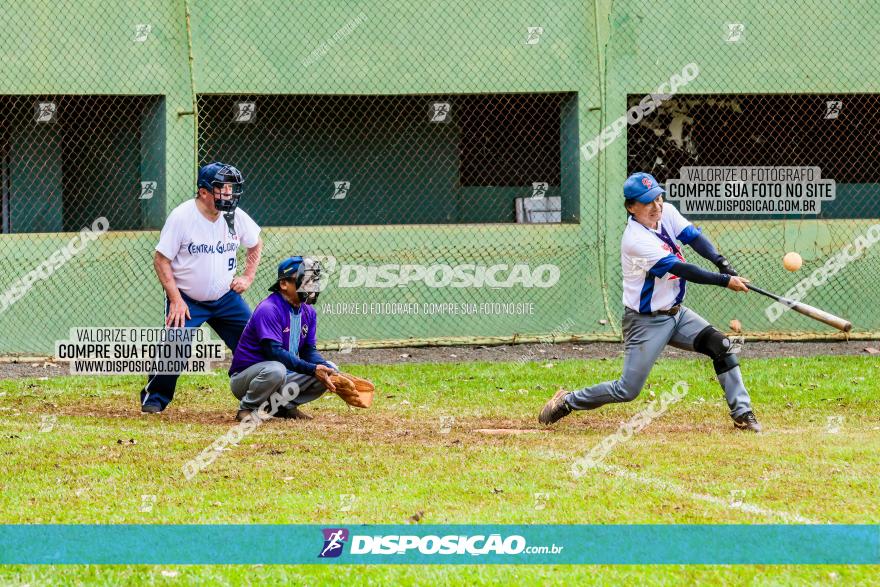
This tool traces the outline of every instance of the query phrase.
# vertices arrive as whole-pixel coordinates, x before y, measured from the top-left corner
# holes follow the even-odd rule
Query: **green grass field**
[[[405,523],[418,512],[422,524],[467,523],[785,523],[800,519],[821,523],[877,523],[880,506],[880,420],[877,362],[873,357],[829,357],[744,360],[744,371],[757,413],[767,432],[763,436],[734,432],[709,361],[667,359],[658,364],[638,401],[571,415],[549,430],[540,428],[535,417],[542,404],[559,386],[569,388],[617,376],[620,360],[575,360],[547,363],[494,363],[355,366],[350,371],[373,379],[380,388],[373,409],[355,411],[331,394],[305,408],[316,418],[310,422],[271,421],[227,451],[191,481],[185,480],[180,467],[231,427],[236,406],[225,374],[182,378],[177,397],[165,415],[140,416],[136,401],[140,377],[23,379],[0,381],[0,523],[332,523]],[[781,566],[667,566],[61,566],[0,566],[0,584],[385,584],[757,584],[871,584],[877,581],[877,567]],[[576,480],[570,473],[571,464],[679,379],[689,384],[687,397],[607,456],[605,468]],[[513,429],[516,433],[490,434],[481,429]]]

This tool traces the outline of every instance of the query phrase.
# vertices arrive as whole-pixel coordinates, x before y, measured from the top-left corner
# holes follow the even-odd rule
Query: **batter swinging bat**
[[[747,287],[751,290],[775,300],[793,310],[811,318],[829,325],[844,332],[849,332],[853,325],[848,321],[822,310],[803,303],[790,300],[760,288],[748,282]]]

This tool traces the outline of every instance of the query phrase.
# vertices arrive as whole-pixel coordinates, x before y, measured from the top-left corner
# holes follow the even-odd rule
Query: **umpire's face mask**
[[[212,191],[214,206],[217,211],[224,212],[233,212],[237,206],[243,193],[242,184],[238,183],[215,183]]]

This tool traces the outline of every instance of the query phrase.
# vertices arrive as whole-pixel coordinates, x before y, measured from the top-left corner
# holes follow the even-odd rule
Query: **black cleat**
[[[570,392],[560,389],[554,395],[544,406],[539,415],[538,419],[541,424],[549,425],[555,423],[566,415],[570,414],[571,410],[565,402],[564,399]]]
[[[274,415],[277,418],[301,420],[312,420],[313,417],[301,411],[295,406],[280,406]]]
[[[752,411],[748,411],[738,417],[734,418],[734,424],[736,429],[741,430],[748,430],[757,433],[761,433],[762,428]]]
[[[246,417],[252,413],[252,410],[243,409],[239,409],[235,417],[236,421],[240,422],[244,420]]]
[[[141,406],[141,412],[144,414],[157,414],[163,411],[161,407],[157,405],[153,404],[146,404]]]

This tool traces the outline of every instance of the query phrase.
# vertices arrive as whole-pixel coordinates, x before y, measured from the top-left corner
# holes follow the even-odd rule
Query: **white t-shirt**
[[[683,244],[689,243],[701,233],[669,203],[664,203],[657,231],[650,229],[630,217],[621,242],[621,264],[623,275],[623,305],[641,313],[667,309],[683,301],[685,293],[685,280],[667,272],[675,262],[685,262],[681,249],[672,239],[677,239]]]
[[[240,207],[235,210],[234,226],[236,235],[232,237],[222,212],[214,223],[209,220],[198,210],[195,199],[190,199],[177,207],[170,213],[163,227],[156,250],[171,260],[171,267],[178,289],[191,298],[198,301],[212,301],[220,298],[229,291],[231,282],[236,272],[236,252],[240,245],[249,248],[255,246],[259,240],[260,227]]]

